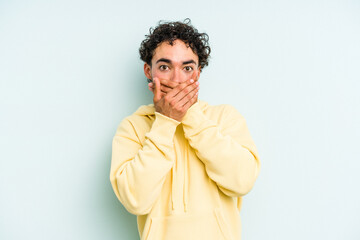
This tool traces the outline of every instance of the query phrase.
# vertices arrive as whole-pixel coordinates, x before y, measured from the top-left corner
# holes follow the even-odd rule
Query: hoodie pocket
[[[145,240],[199,240],[203,239],[210,240],[232,240],[229,230],[224,218],[219,209],[215,209],[212,211],[207,213],[197,214],[191,214],[177,215],[161,217],[151,217],[151,222],[149,230]]]

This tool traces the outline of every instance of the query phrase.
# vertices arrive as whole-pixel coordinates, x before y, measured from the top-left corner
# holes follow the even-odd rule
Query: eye
[[[189,66],[187,66],[183,68],[187,71],[192,71],[193,69],[193,67]]]
[[[161,65],[160,64],[159,69],[163,71],[168,70],[169,67],[166,65]]]

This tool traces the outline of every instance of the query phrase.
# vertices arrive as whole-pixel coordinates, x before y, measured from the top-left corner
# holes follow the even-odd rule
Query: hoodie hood
[[[188,170],[189,163],[188,165],[189,157],[189,149],[185,148],[184,170],[183,198],[183,202],[185,213],[187,210],[188,199],[189,179],[188,175],[189,169]],[[142,116],[146,116],[150,118],[152,120],[154,120],[155,116],[155,109],[154,104],[148,104],[150,105],[145,105],[141,106],[136,110],[135,114]],[[172,175],[171,188],[172,210],[174,210],[174,202],[176,199],[174,196],[175,189],[174,189],[177,184],[176,180],[177,181],[175,169],[176,168],[172,167]],[[202,101],[198,99],[198,101],[193,105],[198,104],[200,109],[203,111],[208,107],[208,103],[204,101]]]

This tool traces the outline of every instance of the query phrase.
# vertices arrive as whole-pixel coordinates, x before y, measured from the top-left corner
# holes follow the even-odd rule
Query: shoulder
[[[138,107],[136,111],[134,111],[131,115],[127,116],[124,120],[125,120],[136,123],[137,122],[150,122],[154,120],[155,116],[155,109],[153,104],[148,104],[150,105],[142,105]]]
[[[217,122],[219,122],[230,119],[235,118],[240,119],[238,118],[244,119],[243,115],[232,105],[230,104],[225,104],[211,105],[206,103],[206,107],[204,107],[204,114],[208,115],[211,118],[215,120],[216,118]]]
[[[136,135],[139,140],[143,139],[146,132],[150,131],[150,129],[155,118],[154,113],[155,112],[152,104],[148,104],[150,105],[142,105],[134,112],[130,115],[121,120],[121,121],[118,125],[116,132],[117,136],[118,134],[125,135]]]

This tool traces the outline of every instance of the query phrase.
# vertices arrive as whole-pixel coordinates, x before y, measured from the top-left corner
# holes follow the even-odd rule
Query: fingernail
[[[196,85],[199,85],[199,82],[196,82]]]
[[[195,81],[192,79],[190,79],[190,83],[193,83]]]

